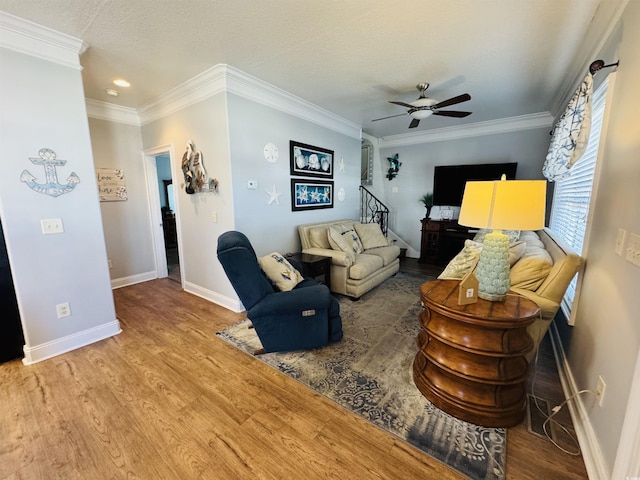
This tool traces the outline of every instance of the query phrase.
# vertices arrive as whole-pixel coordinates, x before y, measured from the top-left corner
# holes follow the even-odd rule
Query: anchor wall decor
[[[43,165],[46,177],[46,183],[41,184],[36,182],[36,177],[31,174],[28,170],[24,170],[19,179],[36,192],[55,197],[71,192],[80,181],[79,177],[73,172],[66,178],[67,184],[59,184],[57,176],[56,167],[65,165],[67,161],[56,159],[56,152],[47,148],[43,148],[38,151],[39,158],[30,157],[29,160],[35,165]]]

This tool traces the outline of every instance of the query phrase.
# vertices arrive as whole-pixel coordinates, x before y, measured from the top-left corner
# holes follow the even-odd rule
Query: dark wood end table
[[[442,410],[456,417],[474,424],[492,427],[508,427],[517,425],[523,420],[526,410],[526,392],[525,385],[529,367],[525,355],[532,347],[533,343],[525,328],[539,317],[540,310],[534,302],[518,294],[509,293],[505,302],[492,302],[481,299],[476,303],[462,306],[458,305],[458,280],[436,280],[422,284],[420,291],[424,308],[420,315],[421,329],[417,339],[419,350],[414,360],[413,371],[415,384],[424,396]]]
[[[326,285],[329,289],[331,287],[330,280],[331,257],[325,256],[302,253],[295,253],[291,254],[287,254],[286,258],[292,258],[302,265],[303,271],[301,272],[304,277],[311,277]],[[323,276],[322,280],[317,279]]]

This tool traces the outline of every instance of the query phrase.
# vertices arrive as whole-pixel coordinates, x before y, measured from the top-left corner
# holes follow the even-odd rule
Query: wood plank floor
[[[28,367],[17,360],[0,364],[0,479],[244,479],[343,478],[364,479],[458,479],[465,478],[444,465],[215,337],[215,332],[244,317],[180,290],[180,285],[166,278],[115,290],[116,309],[123,331],[120,335]],[[564,454],[547,440],[530,434],[524,424],[508,430],[507,479],[587,479],[582,459]],[[537,373],[536,394],[556,405],[563,399],[549,344],[545,342]],[[407,258],[405,270],[426,269]]]

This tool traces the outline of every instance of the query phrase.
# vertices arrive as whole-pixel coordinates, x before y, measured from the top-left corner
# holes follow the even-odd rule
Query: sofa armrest
[[[347,267],[351,266],[353,262],[352,261],[348,254],[342,251],[313,247],[311,248],[303,249],[302,253],[317,255],[319,255],[332,258],[332,265],[335,265]]]
[[[551,320],[555,315],[560,305],[560,304],[540,295],[533,291],[521,288],[513,287],[510,290],[521,295],[529,299],[535,303],[541,309],[542,319],[547,320]]]

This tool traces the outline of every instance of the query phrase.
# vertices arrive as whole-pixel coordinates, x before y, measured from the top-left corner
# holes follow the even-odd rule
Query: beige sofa
[[[582,265],[582,258],[566,244],[554,236],[550,229],[546,229],[534,232],[528,231],[520,232],[518,240],[510,245],[510,254],[512,264],[510,273],[511,291],[521,294],[536,303],[541,308],[541,317],[528,327],[528,332],[532,338],[534,347],[526,357],[530,361],[534,358],[540,344],[561,304],[562,298],[569,284]],[[451,262],[439,278],[461,278],[476,265],[480,253],[477,243],[466,241],[463,249]],[[477,234],[474,240],[481,242],[482,238]]]
[[[357,298],[375,287],[391,276],[398,272],[400,249],[383,236],[377,224],[364,224],[349,219],[300,225],[298,229],[303,253],[332,257],[330,277],[330,291],[336,293]],[[341,250],[330,236],[330,227],[336,232],[356,231],[364,249],[362,253]]]

